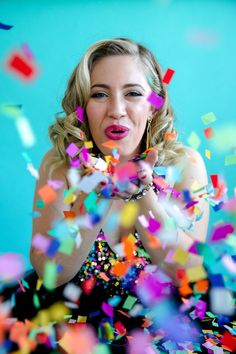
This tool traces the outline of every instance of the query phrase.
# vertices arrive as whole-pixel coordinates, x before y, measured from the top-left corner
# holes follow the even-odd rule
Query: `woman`
[[[108,315],[109,311],[103,304],[116,295],[123,305],[129,296],[139,293],[134,290],[140,280],[146,266],[151,263],[169,275],[173,282],[177,285],[179,268],[186,268],[201,264],[200,257],[189,253],[185,262],[181,263],[165,261],[170,252],[181,249],[187,251],[195,241],[204,242],[206,237],[209,211],[208,204],[201,198],[193,197],[194,186],[201,187],[207,185],[207,174],[202,158],[197,152],[180,144],[173,126],[173,113],[169,103],[166,84],[162,83],[163,74],[159,65],[150,51],[141,45],[125,38],[117,38],[98,42],[89,48],[71,75],[62,104],[66,116],[59,119],[48,129],[54,147],[45,155],[39,171],[40,177],[35,190],[34,209],[40,212],[41,216],[33,220],[33,238],[30,255],[33,266],[47,288],[51,289],[51,295],[45,296],[45,308],[63,295],[68,281],[74,284],[83,291],[79,298],[79,308],[75,309],[75,317],[92,324],[99,332],[100,339],[106,342],[120,345],[119,349],[127,343],[126,335],[131,329],[142,326],[141,316],[124,315],[124,307],[115,307],[117,315]],[[100,181],[88,192],[78,187],[84,177],[88,178],[95,174]],[[136,215],[130,223],[118,217],[125,209]],[[45,252],[36,240],[39,234],[51,245]],[[70,251],[59,251],[66,237],[72,240]],[[163,101],[158,107],[149,99],[154,92]],[[49,185],[55,194],[50,198],[43,188]],[[167,168],[167,183],[163,176],[163,167]],[[95,197],[92,203],[88,204],[88,195]],[[68,146],[75,148],[75,154],[69,151]],[[161,165],[162,177],[158,176],[158,169]],[[111,226],[111,219],[115,220],[116,215],[116,223]],[[61,188],[55,185],[59,180]],[[150,299],[146,301],[146,305],[150,305]],[[120,250],[121,258],[116,255]],[[43,305],[43,296],[39,299]],[[105,209],[100,213],[102,205]],[[86,141],[93,142],[86,145]],[[151,229],[151,222],[155,227]]]

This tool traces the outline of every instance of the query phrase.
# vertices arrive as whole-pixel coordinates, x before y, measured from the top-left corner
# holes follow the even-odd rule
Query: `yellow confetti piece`
[[[181,265],[184,265],[186,262],[189,256],[188,252],[187,252],[182,249],[178,248],[175,252],[172,258]]]
[[[65,205],[66,204],[71,204],[75,201],[77,197],[76,195],[71,193],[72,194],[69,194],[65,197],[63,201]]]
[[[205,155],[210,161],[211,155],[211,154],[210,150],[206,149],[205,150]]]
[[[137,203],[129,202],[125,204],[121,212],[120,217],[120,223],[122,227],[128,228],[134,225],[136,219],[139,211],[139,207]]]
[[[77,318],[77,322],[82,323],[86,323],[87,321],[87,316],[80,316],[80,314]]]
[[[43,283],[42,279],[37,279],[36,288],[36,289],[38,292],[41,287]]]
[[[187,269],[186,271],[188,278],[190,282],[194,282],[200,280],[208,278],[205,270],[202,266],[195,266],[197,267],[192,267]]]
[[[86,141],[84,144],[87,149],[89,149],[93,148],[93,142],[91,141]]]
[[[128,239],[134,244],[135,244],[137,240],[133,234],[131,233],[128,235]]]
[[[49,311],[49,316],[51,321],[54,321],[59,322],[63,320],[65,316],[69,314],[70,312],[69,308],[65,306],[63,302],[57,302],[51,306],[48,311]]]
[[[190,146],[194,149],[197,150],[201,143],[201,141],[197,134],[194,132],[192,132],[188,138],[187,141]]]
[[[212,112],[210,112],[202,116],[201,117],[202,122],[206,125],[211,123],[215,121],[216,121],[216,117],[214,113]]]
[[[199,188],[199,184],[197,180],[195,180],[191,186],[191,190],[193,191],[198,189]]]

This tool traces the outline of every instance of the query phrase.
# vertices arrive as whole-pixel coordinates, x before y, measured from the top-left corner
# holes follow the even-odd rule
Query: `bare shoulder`
[[[42,159],[40,167],[40,178],[49,178],[50,176],[50,171],[51,173],[51,177],[54,178],[61,178],[65,179],[67,175],[68,167],[65,163],[57,164],[54,166],[56,167],[52,169],[52,164],[59,162],[58,156],[56,151],[53,148],[46,152]]]

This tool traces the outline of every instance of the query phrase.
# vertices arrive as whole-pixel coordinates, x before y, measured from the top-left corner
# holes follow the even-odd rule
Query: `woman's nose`
[[[109,103],[108,110],[108,116],[111,118],[118,119],[121,117],[126,115],[126,108],[125,103],[123,99],[124,98],[118,97],[112,97]]]

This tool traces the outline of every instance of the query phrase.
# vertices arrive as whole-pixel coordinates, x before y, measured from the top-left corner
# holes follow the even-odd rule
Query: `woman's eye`
[[[90,96],[93,98],[103,98],[108,96],[106,94],[102,92],[97,92],[99,93],[95,93]]]
[[[131,91],[126,95],[133,96],[141,96],[143,95],[139,92],[135,91]]]

